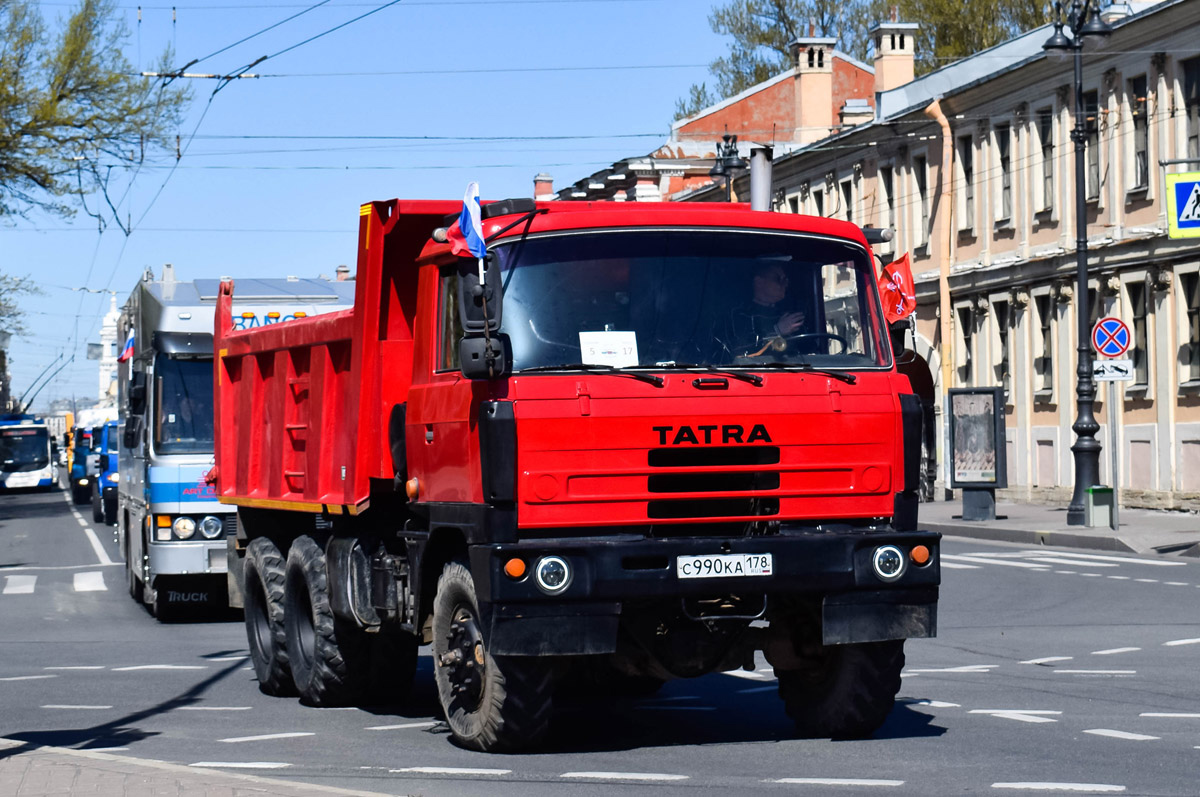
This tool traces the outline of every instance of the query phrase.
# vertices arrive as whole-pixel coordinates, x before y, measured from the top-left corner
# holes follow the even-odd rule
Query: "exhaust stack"
[[[770,146],[758,146],[751,150],[750,166],[751,209],[758,211],[772,211],[772,158],[773,152]]]

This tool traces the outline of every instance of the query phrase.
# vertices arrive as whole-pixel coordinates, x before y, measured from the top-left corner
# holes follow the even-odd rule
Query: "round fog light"
[[[537,585],[547,594],[554,594],[562,592],[571,582],[572,574],[569,565],[562,558],[555,556],[547,556],[538,561],[535,571]]]
[[[896,546],[888,545],[877,548],[874,553],[872,559],[873,568],[877,577],[884,581],[893,581],[897,579],[903,574],[905,567],[905,558],[900,550]]]
[[[210,540],[215,539],[221,534],[223,525],[219,518],[210,515],[203,518],[199,525],[200,532],[203,537]]]
[[[190,539],[194,534],[196,527],[195,521],[191,518],[187,517],[177,517],[173,523],[172,529],[176,537],[182,540]]]

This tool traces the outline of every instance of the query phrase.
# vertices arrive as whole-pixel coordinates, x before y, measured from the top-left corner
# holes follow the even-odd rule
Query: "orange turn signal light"
[[[910,559],[918,566],[923,565],[929,562],[931,555],[930,550],[925,545],[917,545],[912,548],[910,552]]]
[[[170,516],[166,515],[158,515],[156,518],[156,523],[157,527],[162,528],[169,528],[172,523]]]
[[[417,477],[412,477],[405,484],[405,491],[407,496],[410,501],[416,501],[419,496],[419,481]]]
[[[522,559],[514,558],[507,561],[504,566],[504,571],[506,575],[513,579],[519,579],[526,573],[526,565]]]

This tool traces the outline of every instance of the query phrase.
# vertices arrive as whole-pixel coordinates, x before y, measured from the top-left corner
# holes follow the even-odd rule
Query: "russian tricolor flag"
[[[472,256],[479,259],[486,258],[487,248],[482,229],[481,207],[477,182],[471,182],[467,187],[463,202],[463,207],[458,221],[447,230],[447,237],[451,245],[452,254],[463,257]]]
[[[129,331],[122,350],[118,358],[118,362],[124,362],[128,360],[132,357],[134,352],[135,330],[131,327]]]

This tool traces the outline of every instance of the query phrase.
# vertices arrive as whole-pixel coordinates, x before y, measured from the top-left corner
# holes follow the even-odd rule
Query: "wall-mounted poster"
[[[1003,387],[988,388],[959,388],[949,390],[951,487],[978,487],[1001,488],[1007,487],[1005,445]]]

